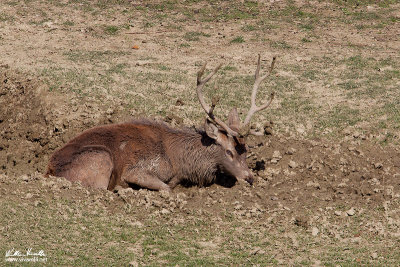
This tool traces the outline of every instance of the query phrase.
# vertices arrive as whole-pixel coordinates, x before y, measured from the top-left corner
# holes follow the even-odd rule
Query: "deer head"
[[[255,81],[251,96],[251,106],[243,124],[241,124],[237,110],[234,108],[230,111],[227,124],[217,117],[213,112],[216,105],[219,99],[213,97],[211,107],[205,102],[202,91],[204,86],[220,68],[221,64],[216,67],[208,76],[202,79],[207,63],[204,64],[197,74],[197,86],[196,90],[199,101],[202,107],[208,116],[205,122],[205,130],[207,135],[214,140],[221,147],[224,152],[220,165],[224,171],[238,179],[243,179],[252,184],[253,182],[253,176],[247,165],[246,160],[248,148],[245,142],[245,137],[250,134],[257,135],[263,135],[263,133],[252,130],[249,123],[253,115],[257,112],[266,109],[271,103],[274,97],[274,93],[271,93],[270,98],[266,103],[259,106],[256,105],[256,98],[259,85],[271,74],[277,57],[273,57],[269,72],[263,76],[260,76],[261,55],[258,55],[258,60],[255,75]]]

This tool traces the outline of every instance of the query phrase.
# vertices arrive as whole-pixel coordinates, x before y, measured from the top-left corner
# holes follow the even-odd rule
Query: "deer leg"
[[[171,188],[165,183],[151,173],[146,171],[139,171],[134,169],[132,170],[124,171],[124,172],[121,176],[121,180],[122,180],[128,183],[132,183],[144,188],[160,191],[161,190],[171,191]]]
[[[175,176],[169,181],[168,186],[172,189],[174,189],[181,181],[180,177],[176,176]]]

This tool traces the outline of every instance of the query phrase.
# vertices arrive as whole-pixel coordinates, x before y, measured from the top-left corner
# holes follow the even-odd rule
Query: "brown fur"
[[[233,141],[225,134],[219,133],[218,139],[210,138],[205,131],[185,130],[173,129],[162,123],[146,120],[138,120],[125,123],[94,127],[80,134],[52,155],[48,166],[47,175],[62,176],[72,181],[80,180],[84,185],[112,190],[118,185],[126,187],[131,183],[155,190],[169,190],[185,179],[199,185],[205,185],[211,183],[216,178],[216,173],[222,170],[242,179],[251,180],[251,173],[246,171],[242,174],[243,163],[248,171],[245,161],[245,147],[237,140]],[[225,152],[228,146],[234,150],[234,154],[240,159],[240,164],[230,160],[227,164]],[[231,167],[234,162],[236,167]]]

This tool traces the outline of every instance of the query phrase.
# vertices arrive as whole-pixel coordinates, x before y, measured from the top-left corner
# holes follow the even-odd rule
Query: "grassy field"
[[[9,249],[45,251],[49,265],[74,266],[193,266],[223,265],[274,266],[278,265],[371,266],[396,266],[400,265],[399,242],[400,231],[399,190],[400,164],[397,160],[400,129],[400,41],[398,37],[400,22],[400,0],[253,1],[188,0],[184,1],[66,0],[35,0],[13,1],[5,0],[0,2],[0,61],[3,86],[7,83],[6,73],[18,73],[12,81],[13,89],[45,87],[45,92],[34,96],[52,107],[51,116],[39,122],[28,116],[40,109],[36,106],[25,108],[18,100],[19,94],[9,98],[0,90],[0,104],[9,107],[6,112],[25,110],[9,119],[0,118],[0,127],[4,126],[0,148],[2,171],[0,191],[0,250],[4,256]],[[217,94],[221,100],[214,112],[225,119],[230,108],[236,105],[243,120],[249,106],[258,53],[262,55],[262,72],[266,72],[274,55],[278,58],[273,73],[260,87],[258,103],[264,102],[273,90],[277,95],[268,111],[255,116],[254,123],[257,128],[272,120],[275,137],[271,139],[254,139],[267,149],[255,149],[254,154],[267,166],[264,172],[254,169],[259,180],[254,187],[241,184],[229,189],[216,185],[202,189],[179,187],[170,196],[145,190],[112,193],[87,189],[60,179],[46,179],[34,171],[43,172],[49,155],[76,133],[96,124],[122,121],[132,116],[161,118],[174,125],[192,126],[201,123],[204,117],[195,94],[196,74],[206,60],[210,70],[222,62],[223,66],[205,89],[207,99]],[[38,144],[27,144],[27,133],[14,130],[41,123],[48,125],[41,134],[57,141],[40,144],[42,153],[27,165],[20,164]],[[284,159],[276,166],[269,162],[275,149],[280,151]],[[296,171],[286,165],[289,159],[305,162]],[[12,151],[12,144],[30,149]],[[290,147],[296,147],[299,155],[286,152]],[[14,129],[7,127],[15,119]]]

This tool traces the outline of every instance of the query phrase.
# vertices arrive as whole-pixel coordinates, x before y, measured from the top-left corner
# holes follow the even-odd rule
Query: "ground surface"
[[[1,1],[0,6],[0,167],[0,251],[4,256],[7,250],[44,250],[50,264],[73,266],[144,265],[322,265],[333,266],[373,265],[398,266],[400,262],[400,161],[398,145],[400,122],[399,103],[400,67],[400,4],[395,1],[177,1],[72,1]],[[52,152],[78,133],[95,125],[124,121],[130,117],[157,117],[176,127],[198,125],[204,116],[194,94],[196,72],[206,59],[212,68],[222,61],[223,67],[208,88],[207,95],[217,94],[222,97],[216,112],[224,118],[230,107],[237,106],[243,118],[248,108],[257,53],[262,53],[264,71],[274,55],[279,56],[273,74],[260,89],[260,102],[273,90],[277,95],[269,110],[254,117],[255,126],[261,127],[265,121],[273,121],[273,135],[248,139],[252,152],[248,160],[256,178],[256,184],[213,185],[205,188],[179,186],[170,194],[131,189],[114,192],[88,189],[60,178],[44,178],[42,174]]]

